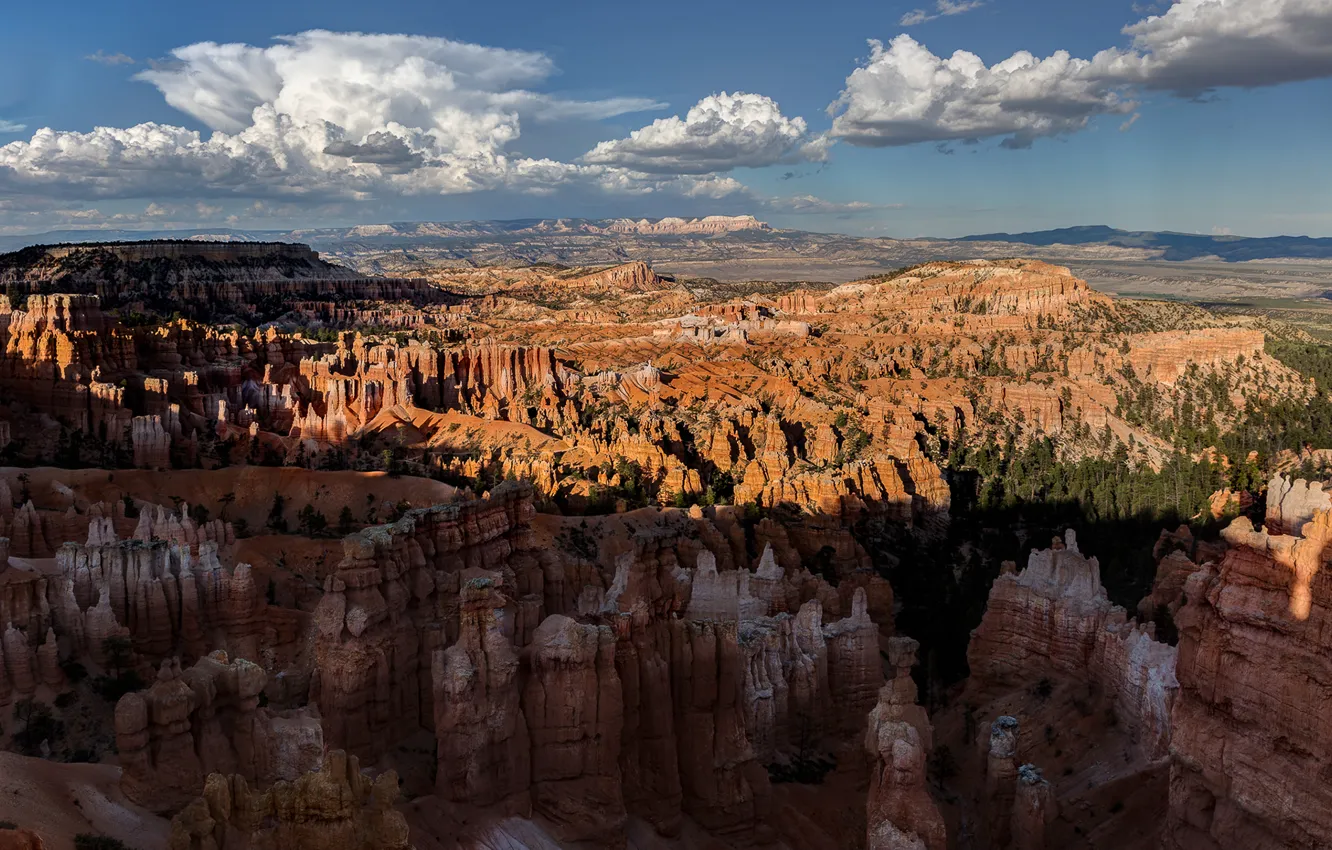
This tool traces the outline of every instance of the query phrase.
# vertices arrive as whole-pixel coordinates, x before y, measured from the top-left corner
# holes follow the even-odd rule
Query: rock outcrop
[[[56,553],[59,576],[47,585],[47,598],[57,632],[68,636],[79,652],[100,659],[105,638],[117,635],[129,636],[136,651],[156,662],[176,654],[198,659],[211,647],[248,659],[259,659],[263,653],[279,658],[294,654],[299,636],[286,612],[270,612],[263,591],[255,585],[252,567],[245,563],[228,570],[218,561],[217,544],[191,522],[187,526],[168,529],[159,524],[157,530],[179,542],[169,542],[152,534],[148,539],[116,540],[93,530],[97,540],[86,545],[66,542]]]
[[[1155,641],[1154,627],[1128,619],[1123,609],[1110,604],[1100,580],[1098,561],[1080,554],[1072,530],[1051,549],[1032,551],[1027,567],[1021,573],[1000,575],[994,582],[982,623],[973,633],[968,655],[974,689],[996,684],[1026,688],[1044,678],[1064,677],[1093,682],[1113,700],[1119,721],[1139,731],[1145,751],[1157,758],[1165,755],[1170,742],[1171,710],[1178,684],[1175,677],[1176,648]]]
[[[628,219],[618,219],[609,224],[607,228],[611,232],[659,235],[714,234],[751,230],[770,230],[770,226],[749,215],[728,216],[720,215],[710,215],[701,218],[689,219],[670,217],[660,219],[654,222],[647,219],[642,219],[635,221]]]
[[[589,840],[611,845],[622,835],[627,817],[621,787],[619,760],[624,715],[622,686],[615,668],[615,635],[609,627],[579,623],[563,615],[551,615],[536,629],[530,651],[530,677],[522,695],[523,710],[529,727],[533,808],[553,824],[556,836],[565,841]]]
[[[507,626],[525,635],[541,621],[541,571],[524,538],[534,512],[531,488],[525,484],[497,487],[487,498],[460,504],[413,509],[392,525],[371,527],[343,539],[343,560],[325,582],[325,592],[313,616],[317,631],[312,697],[319,705],[330,745],[367,757],[382,752],[426,725],[437,710],[431,677],[434,652],[458,640],[465,595],[483,592],[486,579],[466,577],[466,570],[499,565],[515,608],[531,612],[521,628],[510,619]],[[473,627],[482,629],[483,611],[475,608]],[[483,604],[484,594],[470,604]],[[513,643],[514,630],[504,640]],[[507,698],[517,702],[517,691]]]
[[[982,844],[992,847],[1007,847],[1012,837],[1014,803],[1017,790],[1018,772],[1017,753],[1019,721],[1011,716],[1005,715],[997,718],[991,726],[985,763],[983,806]]]
[[[1045,780],[1039,768],[1031,764],[1025,764],[1018,768],[1017,784],[1012,813],[1012,850],[1044,850],[1048,846],[1046,832],[1048,824],[1057,816],[1057,807],[1049,781]]]
[[[117,747],[123,772],[120,786],[129,799],[160,814],[178,811],[203,790],[204,777],[215,772],[233,773],[263,787],[280,780],[294,780],[320,763],[324,749],[319,714],[309,709],[274,711],[259,705],[266,678],[261,667],[241,659],[230,660],[224,652],[214,652],[183,672],[176,661],[163,662],[157,681],[146,691],[124,695],[116,706],[115,724]]]
[[[1325,567],[1332,538],[1332,511],[1320,507],[1295,535],[1254,529],[1248,518],[1236,518],[1222,534],[1230,548],[1218,565],[1207,565],[1189,577],[1184,592],[1187,602],[1174,617],[1180,632],[1178,673],[1180,689],[1172,717],[1170,808],[1164,845],[1175,850],[1218,850],[1235,846],[1265,850],[1300,850],[1332,844],[1332,786],[1327,781],[1332,762],[1332,727],[1327,722],[1325,708],[1332,696],[1332,585]]]
[[[867,811],[867,847],[871,850],[943,850],[947,847],[946,828],[937,805],[928,792],[926,776],[926,758],[932,747],[932,729],[923,711],[915,704],[916,688],[910,677],[910,668],[914,665],[917,643],[907,638],[893,638],[890,654],[898,675],[881,689],[877,704],[870,714],[865,746],[872,763]]]
[[[434,697],[434,725],[437,741],[437,791],[445,800],[482,807],[494,807],[507,814],[525,814],[531,811],[531,749],[527,720],[522,709],[518,676],[520,664],[511,631],[502,620],[505,601],[496,588],[496,578],[488,574],[463,579],[460,595],[460,628],[458,638],[449,648],[435,651],[432,666]]]
[[[200,796],[172,820],[169,850],[409,850],[411,846],[408,825],[402,814],[393,808],[399,793],[397,776],[391,770],[372,780],[362,775],[357,759],[340,751],[330,751],[320,767],[290,782],[280,782],[264,792],[253,791],[243,776],[210,774]]]

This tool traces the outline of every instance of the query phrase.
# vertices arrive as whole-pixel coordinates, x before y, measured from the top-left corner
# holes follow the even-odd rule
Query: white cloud
[[[1005,147],[1027,147],[1034,139],[1080,131],[1098,114],[1132,114],[1119,128],[1127,131],[1136,121],[1134,91],[1157,90],[1193,98],[1223,87],[1256,87],[1332,76],[1332,3],[1327,0],[1177,0],[1165,10],[1123,28],[1132,45],[1102,50],[1089,60],[1076,58],[1061,50],[1042,60],[1024,51],[988,67],[974,54],[960,50],[944,60],[904,34],[887,45],[871,40],[871,57],[848,77],[840,98],[829,108],[835,117],[832,134],[857,145],[881,146],[1005,136]],[[939,0],[936,15],[918,9],[901,18],[904,26],[971,9],[976,3]]]
[[[407,198],[495,190],[541,196],[564,190],[638,196],[763,202],[725,171],[738,166],[824,158],[828,140],[811,137],[802,119],[783,117],[774,102],[757,95],[719,95],[703,100],[686,118],[659,122],[576,163],[513,155],[509,150],[528,125],[551,120],[592,120],[659,105],[639,97],[581,101],[529,90],[556,72],[546,55],[413,36],[345,34],[317,31],[280,39],[271,47],[203,43],[186,46],[136,76],[158,87],[169,103],[208,127],[208,131],[155,123],[72,132],[41,128],[27,139],[0,146],[0,195],[22,201],[0,209],[12,219],[21,206],[35,213],[41,205],[144,199],[153,202],[142,212],[79,212],[88,223],[115,224],[298,217],[345,203],[397,203]],[[671,151],[666,138],[679,128],[683,144]],[[43,221],[60,219],[48,206]]]
[[[835,115],[832,134],[857,145],[882,146],[1006,136],[1007,147],[1027,147],[1034,139],[1081,130],[1095,114],[1131,112],[1135,104],[1124,99],[1114,86],[1089,74],[1090,62],[1060,51],[1042,60],[1024,50],[988,68],[977,55],[959,50],[947,59],[940,58],[904,33],[886,45],[871,40],[871,57],[847,78],[845,90],[829,109]]]
[[[1332,76],[1332,4],[1325,0],[1178,0],[1161,15],[1153,15],[1124,28],[1123,32],[1133,39],[1129,50],[1113,48],[1099,52],[1093,60],[1095,72],[1110,80],[1193,97],[1221,87],[1256,87]]]
[[[934,14],[918,8],[906,13],[899,19],[899,26],[914,26],[946,16],[953,16],[974,10],[986,4],[984,0],[961,0],[957,3],[952,0],[936,0],[936,10]]]
[[[899,209],[905,206],[901,204],[880,205],[862,201],[836,202],[806,194],[787,197],[779,197],[769,198],[764,201],[764,206],[773,211],[797,214],[826,215],[850,215],[886,209]]]
[[[1120,124],[1119,129],[1120,132],[1128,132],[1132,127],[1141,118],[1141,113],[1135,112],[1126,120]]]
[[[136,64],[137,60],[123,53],[113,53],[109,54],[100,49],[94,53],[83,57],[87,60],[110,66],[121,65],[129,65]]]
[[[205,42],[176,49],[170,59],[136,75],[160,89],[168,102],[213,130],[208,136],[188,128],[152,123],[123,128],[99,127],[84,133],[40,129],[29,139],[0,146],[0,192],[75,198],[185,198],[364,199],[380,196],[451,194],[503,188],[540,193],[585,176],[577,165],[507,154],[526,121],[593,119],[660,106],[641,97],[580,101],[527,90],[555,73],[552,61],[542,53],[494,48],[427,37],[314,31],[279,39],[270,47]]]
[[[262,48],[244,44],[195,43],[172,51],[173,60],[136,75],[161,89],[168,103],[215,129],[236,133],[250,125],[253,109],[265,104],[301,123],[332,122],[356,139],[394,124],[434,131],[442,145],[481,148],[517,138],[519,118],[600,118],[664,106],[650,99],[620,98],[598,101],[571,101],[523,88],[546,81],[557,69],[543,53],[483,46],[434,37],[392,34],[339,33],[317,30],[276,39],[277,44]]]
[[[585,163],[627,168],[642,172],[672,174],[698,174],[722,172],[738,167],[760,167],[774,164],[825,160],[829,141],[824,137],[812,137],[803,118],[786,118],[772,99],[759,94],[722,92],[704,98],[691,108],[683,119],[677,116],[655,120],[652,124],[632,132],[628,138],[602,142],[582,157]]]
[[[26,129],[26,125],[21,123],[0,119],[0,134],[12,134],[21,132]]]

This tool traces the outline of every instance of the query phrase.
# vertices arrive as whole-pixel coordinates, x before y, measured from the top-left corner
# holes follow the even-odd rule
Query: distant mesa
[[[128,242],[112,241],[36,246],[36,250],[53,259],[63,259],[75,254],[101,252],[111,255],[124,262],[138,262],[157,259],[178,260],[200,260],[216,262],[231,262],[247,259],[279,258],[301,262],[313,263],[318,261],[319,255],[307,245],[289,242],[206,241],[193,239],[177,240],[149,240]]]
[[[748,230],[770,231],[772,227],[750,215],[730,216],[713,215],[701,218],[687,219],[671,217],[663,218],[654,222],[647,219],[636,220],[620,219],[611,222],[606,229],[612,232],[652,235],[714,234]]]

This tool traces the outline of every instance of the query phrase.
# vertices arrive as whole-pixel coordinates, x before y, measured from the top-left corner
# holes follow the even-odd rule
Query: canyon
[[[763,284],[738,292],[631,261],[603,267],[457,265],[403,278],[366,277],[293,244],[165,242],[34,247],[0,260],[0,690],[4,774],[24,790],[0,797],[1,846],[70,847],[79,833],[149,848],[802,848],[1314,848],[1332,843],[1324,791],[1332,744],[1318,711],[1328,695],[1325,553],[1332,530],[1330,492],[1313,442],[1275,450],[1242,442],[1284,412],[1322,405],[1327,391],[1273,344],[1271,324],[1177,305],[1111,300],[1066,269],[1027,259],[931,262],[834,286]],[[690,235],[763,229],[755,219],[611,223],[615,232]],[[1035,518],[1042,502],[1063,504],[1060,522]],[[1127,473],[1133,493],[1106,490]]]

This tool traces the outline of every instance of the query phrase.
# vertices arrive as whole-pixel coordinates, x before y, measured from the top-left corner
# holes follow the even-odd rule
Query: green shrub
[[[77,661],[70,660],[60,661],[60,667],[68,681],[72,684],[76,684],[84,680],[87,676],[88,672],[85,666]]]
[[[93,689],[106,701],[114,703],[126,694],[144,689],[145,684],[137,672],[133,670],[127,670],[116,676],[99,676],[93,682]]]

